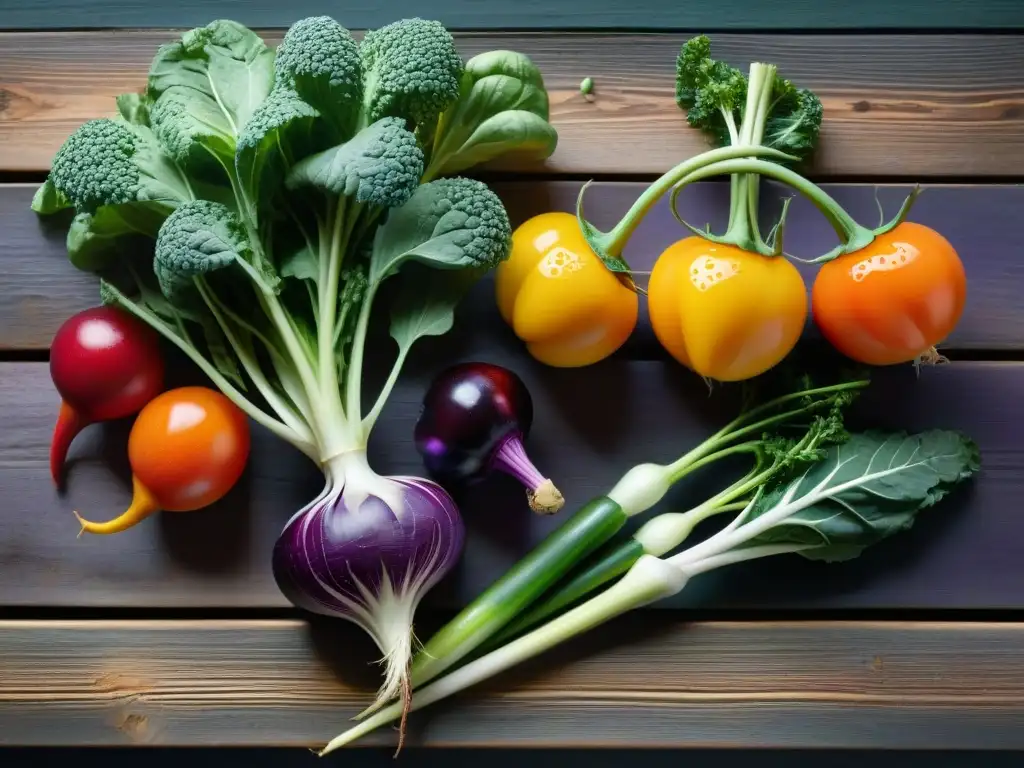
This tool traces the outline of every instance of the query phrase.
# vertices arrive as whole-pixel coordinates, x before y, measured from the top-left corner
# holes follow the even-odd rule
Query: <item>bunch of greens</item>
[[[292,599],[313,609],[353,619],[373,635],[389,660],[387,691],[394,693],[405,670],[412,616],[419,598],[454,563],[462,543],[462,527],[453,503],[438,486],[415,478],[380,478],[366,463],[368,437],[415,341],[449,331],[455,306],[472,281],[508,256],[511,226],[501,201],[485,184],[452,175],[510,152],[540,160],[552,154],[558,137],[548,121],[548,99],[541,74],[527,57],[511,51],[492,51],[463,62],[450,33],[440,23],[411,18],[368,32],[360,43],[329,16],[295,22],[275,51],[248,28],[232,21],[218,20],[158,49],[143,93],[119,96],[117,117],[88,121],[69,137],[53,159],[51,173],[32,201],[37,213],[75,209],[67,241],[69,258],[79,269],[102,273],[101,298],[147,322],[189,357],[248,416],[317,462],[327,478],[324,492],[290,522],[275,553],[275,574]],[[389,281],[396,283],[390,308],[391,334],[398,347],[391,373],[368,411],[362,405],[363,365],[374,300]],[[378,545],[395,571],[382,579],[380,558],[366,558],[368,573],[355,573],[348,552],[374,552]],[[134,288],[116,285],[108,270],[122,264],[134,277]],[[308,536],[324,534],[337,552]],[[139,239],[155,241],[154,249],[139,248]]]
[[[827,411],[811,418],[802,435],[785,440],[781,435],[748,442],[755,459],[753,471],[688,513],[664,513],[647,522],[635,535],[588,559],[584,550],[577,549],[576,568],[539,600],[523,586],[505,596],[518,610],[488,624],[482,617],[497,614],[491,587],[425,644],[421,666],[414,664],[412,710],[422,708],[476,684],[626,612],[679,593],[692,578],[721,567],[780,554],[798,554],[812,561],[837,562],[857,558],[865,549],[911,527],[919,513],[930,508],[978,471],[980,462],[977,446],[966,436],[942,429],[915,434],[868,432],[850,434],[842,427],[841,411],[864,382],[851,382],[851,388],[834,390]],[[363,721],[331,741],[320,753],[327,754],[404,715],[401,703],[363,712]],[[697,544],[679,549],[698,521],[735,509],[738,502],[739,512],[726,526]],[[568,525],[558,530],[508,573],[526,572],[553,540],[569,534]],[[451,645],[456,658],[439,653],[438,638],[448,641],[462,633],[463,646]],[[482,647],[481,628],[486,622],[489,633],[502,628],[501,641]],[[456,667],[467,644],[488,650]],[[628,472],[608,497],[618,494],[646,464]],[[524,618],[521,611],[532,606],[540,608]]]

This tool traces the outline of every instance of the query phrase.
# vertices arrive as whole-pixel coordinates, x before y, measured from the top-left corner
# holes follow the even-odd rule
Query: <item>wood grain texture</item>
[[[916,204],[912,218],[941,231],[961,254],[970,281],[964,317],[944,349],[1016,350],[1024,348],[1024,263],[1018,258],[1020,210],[1024,210],[1024,186],[928,186]],[[4,240],[0,256],[4,288],[0,295],[0,349],[46,349],[57,327],[71,314],[99,301],[95,278],[74,269],[65,258],[64,221],[38,218],[29,208],[33,187],[26,185],[0,186],[0,231]],[[573,182],[515,182],[494,185],[506,203],[514,224],[545,210],[573,210],[581,184]],[[667,199],[661,201],[637,230],[625,254],[636,270],[649,270],[660,251],[687,232],[672,218]],[[800,257],[812,257],[831,249],[836,241],[824,218],[802,197],[791,206],[786,247]],[[723,231],[728,212],[728,185],[704,182],[686,190],[680,199],[680,211],[697,225],[710,222],[717,231]],[[644,188],[638,183],[608,183],[592,185],[586,199],[586,215],[599,227],[610,228]],[[517,345],[498,316],[490,279],[473,289],[465,310],[492,335],[480,344]],[[878,220],[874,186],[835,184],[824,187],[860,221],[873,226]],[[644,303],[636,332],[621,355],[649,359],[665,357],[651,332]],[[899,185],[878,187],[877,193],[888,214],[892,215],[911,188]],[[766,219],[782,192],[771,184],[764,194]],[[815,268],[801,266],[809,290]]]
[[[72,446],[67,495],[61,498],[52,488],[45,459],[57,401],[43,363],[4,363],[0,371],[0,605],[120,607],[287,607],[270,573],[270,550],[286,520],[323,485],[313,465],[282,443],[256,428],[248,472],[225,500],[204,512],[157,515],[121,535],[78,538],[72,507],[101,520],[124,508],[131,493],[125,449],[127,423],[92,427]],[[1016,427],[1023,419],[1024,364],[956,363],[923,371],[918,379],[911,370],[880,372],[855,413],[851,425],[913,430],[936,427],[966,430],[981,446],[984,470],[976,481],[921,518],[916,527],[850,563],[830,566],[784,557],[733,567],[697,579],[677,597],[658,606],[708,609],[1024,608],[1024,532],[1019,501],[1024,489],[1024,456]],[[533,395],[536,417],[527,445],[537,465],[561,487],[570,509],[605,491],[631,466],[644,461],[666,462],[686,451],[734,414],[736,390],[724,386],[710,399],[702,383],[658,362],[610,361],[592,369],[558,370],[541,367],[497,344],[486,347],[474,339],[474,323],[462,323],[452,338],[419,348],[385,409],[370,442],[370,464],[385,474],[423,474],[411,437],[423,390],[438,368],[457,359],[481,359],[508,366],[522,375]],[[560,523],[561,516],[544,517],[529,513],[520,487],[502,475],[455,494],[468,528],[467,546],[457,571],[427,598],[428,609],[448,610],[467,603]],[[658,510],[688,509],[733,479],[744,465],[704,470],[676,487]]]
[[[746,68],[751,59],[773,61],[787,77],[819,94],[825,106],[825,123],[813,170],[814,174],[873,177],[1024,176],[1024,35],[714,35],[715,54]],[[702,134],[689,128],[674,101],[674,62],[686,34],[557,34],[462,34],[457,41],[466,57],[491,48],[512,48],[529,54],[543,71],[552,97],[552,119],[561,136],[556,154],[540,167],[512,167],[517,171],[544,174],[660,173],[708,146]],[[173,36],[167,31],[0,34],[0,170],[43,171],[66,136],[85,120],[112,113],[115,94],[140,88],[157,45]],[[595,80],[594,100],[588,103],[578,92],[579,81],[588,76]],[[280,39],[277,32],[266,35],[271,43]],[[60,18],[47,3],[47,16]]]
[[[825,5],[809,0],[776,0],[769,8],[756,0],[721,0],[715,4],[683,3],[626,6],[614,0],[561,0],[557,3],[534,0],[501,4],[483,3],[470,0],[441,0],[430,7],[429,16],[457,29],[641,28],[654,29],[706,28],[711,29],[879,29],[936,28],[987,29],[1024,28],[1024,10],[1016,0],[838,0]],[[354,28],[370,28],[404,17],[425,14],[422,4],[411,0],[393,0],[387,4],[298,0],[285,5],[267,0],[185,0],[177,4],[155,5],[138,0],[56,0],[43,6],[0,0],[0,28],[186,27],[204,24],[213,18],[229,17],[254,26],[288,26],[299,17],[330,13]]]
[[[1019,749],[1024,747],[1024,653],[1024,624],[878,623],[687,623],[667,618],[619,620],[458,697],[411,715],[407,746],[841,748],[870,749]],[[374,684],[370,652],[356,632],[339,623],[263,622],[78,622],[0,622],[0,745],[116,745],[319,746],[346,726],[347,719],[370,700]],[[394,732],[383,728],[359,745],[394,744]]]

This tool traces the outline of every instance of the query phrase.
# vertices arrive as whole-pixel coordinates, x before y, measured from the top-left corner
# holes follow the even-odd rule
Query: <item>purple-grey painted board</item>
[[[297,453],[256,429],[249,471],[227,500],[204,512],[158,515],[126,532],[112,537],[77,537],[72,507],[102,519],[123,509],[130,495],[125,453],[126,424],[90,428],[72,447],[68,494],[59,498],[49,480],[45,453],[57,404],[44,363],[2,363],[0,375],[0,605],[69,606],[280,607],[286,605],[270,577],[269,552],[285,520],[322,487],[315,468]],[[917,526],[849,564],[827,566],[786,558],[699,578],[681,595],[663,606],[782,608],[1024,608],[1024,524],[1019,501],[1024,490],[1024,447],[1019,426],[1024,420],[1024,363],[955,363],[922,371],[918,379],[910,369],[882,371],[858,407],[852,426],[918,429],[936,427],[964,429],[980,443],[985,469],[970,487],[921,516]],[[735,389],[723,387],[710,396],[702,383],[673,365],[655,361],[611,360],[589,369],[557,370],[534,364],[513,345],[479,346],[479,327],[462,321],[451,339],[415,350],[407,372],[384,412],[370,443],[371,461],[380,472],[419,474],[423,471],[410,439],[423,389],[440,364],[459,359],[484,359],[517,369],[533,393],[537,417],[527,445],[539,467],[556,481],[573,507],[608,489],[627,468],[644,461],[667,461],[692,447],[733,412]],[[539,517],[528,511],[519,486],[499,476],[457,496],[469,529],[467,548],[456,574],[427,601],[430,606],[447,608],[467,602],[559,523],[560,517]],[[735,477],[712,468],[677,486],[659,510],[687,508]]]
[[[969,186],[926,186],[912,213],[912,219],[940,230],[961,254],[968,276],[968,300],[962,321],[947,346],[951,348],[997,350],[1024,349],[1024,260],[1021,256],[1019,220],[1024,210],[1024,185]],[[28,207],[33,188],[27,185],[0,186],[0,252],[4,289],[0,294],[0,349],[41,349],[47,347],[57,327],[69,315],[98,301],[94,278],[71,268],[64,254],[64,230],[51,221],[40,221]],[[581,184],[572,182],[513,182],[494,185],[507,202],[514,225],[537,213],[550,210],[572,210]],[[688,234],[673,218],[666,197],[655,207],[637,230],[625,253],[634,269],[648,271],[659,253],[676,239]],[[797,198],[791,207],[786,249],[802,258],[828,251],[837,241],[824,219],[805,199]],[[709,222],[719,232],[728,212],[727,184],[708,182],[688,188],[680,198],[680,211],[697,225]],[[610,228],[644,187],[636,183],[608,183],[592,185],[586,198],[586,213],[596,226]],[[878,219],[874,186],[829,184],[824,187],[863,224],[874,224]],[[467,300],[467,312],[496,336],[506,332],[494,306],[491,282],[483,281]],[[644,303],[638,328],[622,355],[654,359],[662,355],[647,321]],[[888,214],[893,215],[910,188],[906,186],[882,186],[876,191]],[[802,265],[809,287],[815,268]],[[780,197],[774,187],[764,195],[769,200]]]

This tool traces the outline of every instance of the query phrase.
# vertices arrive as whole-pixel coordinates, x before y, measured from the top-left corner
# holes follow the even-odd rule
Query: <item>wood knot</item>
[[[118,731],[135,740],[143,739],[146,735],[148,728],[148,718],[144,715],[129,713],[120,718],[116,726]]]
[[[852,104],[852,108],[854,112],[861,112],[861,113],[870,111],[872,107],[870,102],[866,100],[860,100]]]
[[[9,85],[5,87],[0,86],[0,118],[13,121],[24,120],[35,114],[45,110],[52,109],[54,105],[46,102],[28,90],[15,87]]]

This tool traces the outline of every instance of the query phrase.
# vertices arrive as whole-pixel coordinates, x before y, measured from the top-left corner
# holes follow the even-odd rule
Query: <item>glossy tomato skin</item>
[[[520,225],[513,233],[511,255],[496,269],[496,297],[501,316],[526,345],[531,355],[542,363],[557,367],[579,367],[592,364],[611,355],[626,341],[636,325],[639,309],[638,296],[604,265],[585,240],[574,215],[562,212],[539,214]]]
[[[912,361],[949,336],[962,316],[966,295],[966,276],[962,262],[951,244],[934,230],[914,222],[903,222],[888,233],[878,236],[866,248],[840,257],[822,266],[815,280],[812,293],[812,309],[814,320],[827,340],[847,357],[865,364],[882,366]]]
[[[164,366],[157,334],[148,326],[122,310],[112,307],[96,307],[77,313],[62,324],[51,342],[50,371],[52,380],[63,401],[87,421],[102,421],[121,418],[135,413],[160,392],[163,386]]]
[[[129,438],[128,453],[133,473],[150,494],[158,507],[168,511],[189,511],[203,508],[223,497],[239,479],[247,461],[250,447],[249,425],[244,413],[221,393],[205,387],[183,387],[166,391],[150,402],[138,415]]]
[[[759,375],[780,362],[795,346],[804,328],[808,311],[806,286],[798,270],[784,257],[766,257],[728,245],[720,245],[696,236],[678,241],[665,250],[656,261],[648,287],[648,302],[651,324],[660,343],[678,361],[701,375],[717,381],[740,381]]]

